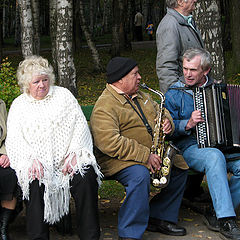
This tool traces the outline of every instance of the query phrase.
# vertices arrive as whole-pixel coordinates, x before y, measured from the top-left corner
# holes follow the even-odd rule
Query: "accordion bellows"
[[[216,147],[222,150],[232,149],[234,147],[240,147],[240,86],[236,85],[214,84],[208,87],[198,87],[193,90],[194,102],[194,106],[195,110],[201,110],[202,116],[206,121],[197,124],[196,130],[198,145],[200,148],[209,147]]]

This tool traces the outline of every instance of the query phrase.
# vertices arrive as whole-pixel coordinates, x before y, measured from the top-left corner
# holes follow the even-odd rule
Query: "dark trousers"
[[[81,240],[98,240],[100,236],[100,232],[98,210],[98,184],[96,180],[96,174],[92,166],[87,171],[83,178],[80,174],[74,175],[74,176],[70,184],[71,186],[70,190],[75,202],[77,222],[77,231],[78,235]],[[34,180],[30,185],[30,195],[29,200],[26,204],[27,214],[27,228],[28,238],[31,240],[48,240],[49,238],[48,224],[44,223],[44,203],[43,199],[44,193],[44,185],[39,186],[38,180]]]
[[[176,223],[178,220],[178,215],[184,191],[187,178],[187,171],[173,167],[172,170],[169,185],[153,198],[149,204],[150,180],[149,170],[145,166],[139,165],[133,165],[122,170],[114,175],[113,178],[117,180],[125,187],[126,193],[126,197],[119,211],[118,218],[118,232],[119,236],[125,238],[142,239],[142,236],[147,227],[149,219],[149,216],[155,218]]]
[[[135,26],[135,30],[136,36],[137,41],[142,41],[143,40],[142,27],[143,26]]]

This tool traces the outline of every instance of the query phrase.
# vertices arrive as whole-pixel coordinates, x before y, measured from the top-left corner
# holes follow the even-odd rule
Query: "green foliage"
[[[106,199],[114,197],[114,198],[118,198],[122,199],[124,196],[124,188],[121,184],[114,180],[106,180],[108,181],[103,181],[103,183],[99,189],[99,195],[101,199]]]
[[[2,63],[0,65],[0,97],[6,104],[8,110],[13,100],[19,95],[20,95],[20,90],[17,84],[16,77],[16,71],[11,65],[11,64],[6,57],[6,59],[3,59]]]

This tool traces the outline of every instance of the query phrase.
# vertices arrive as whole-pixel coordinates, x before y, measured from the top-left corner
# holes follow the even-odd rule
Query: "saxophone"
[[[160,157],[161,161],[161,166],[160,170],[156,170],[154,173],[150,172],[151,176],[151,184],[155,187],[159,188],[163,188],[167,186],[169,182],[170,178],[171,168],[173,163],[173,159],[177,152],[179,151],[176,146],[175,146],[170,142],[166,142],[165,139],[166,136],[163,130],[164,117],[164,106],[165,98],[164,94],[159,91],[151,89],[145,84],[144,84],[139,85],[143,88],[148,90],[158,95],[160,98],[159,110],[157,114],[156,124],[155,124],[152,144],[151,151],[152,154],[156,154]]]

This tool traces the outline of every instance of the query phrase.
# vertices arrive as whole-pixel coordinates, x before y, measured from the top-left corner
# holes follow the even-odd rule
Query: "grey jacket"
[[[182,56],[186,50],[192,47],[196,47],[203,48],[204,46],[200,33],[198,29],[194,30],[187,22],[178,12],[173,9],[168,8],[167,13],[162,20],[158,26],[156,34],[157,50],[156,69],[159,81],[160,86],[160,90],[164,93],[166,92],[169,86],[178,81],[180,76],[182,76]]]

